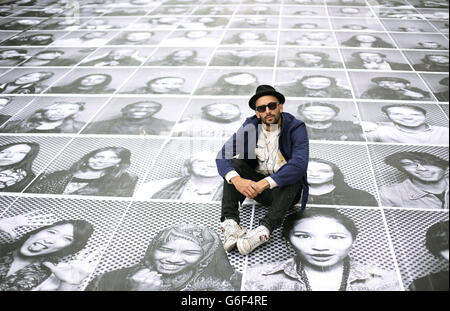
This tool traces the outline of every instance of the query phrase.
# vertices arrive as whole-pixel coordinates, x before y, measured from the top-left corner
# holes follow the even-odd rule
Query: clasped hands
[[[253,199],[265,190],[269,188],[270,186],[269,182],[265,179],[258,181],[257,182],[249,179],[245,179],[239,176],[235,176],[230,180],[231,182],[240,193],[244,195],[249,199]]]

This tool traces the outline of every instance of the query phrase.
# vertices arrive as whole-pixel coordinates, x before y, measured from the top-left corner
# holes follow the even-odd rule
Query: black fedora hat
[[[251,109],[255,110],[255,104],[257,99],[263,96],[269,95],[273,96],[277,98],[280,104],[284,104],[285,100],[285,99],[284,95],[276,91],[272,86],[268,85],[259,85],[256,90],[255,95],[252,96],[249,101],[249,105]]]

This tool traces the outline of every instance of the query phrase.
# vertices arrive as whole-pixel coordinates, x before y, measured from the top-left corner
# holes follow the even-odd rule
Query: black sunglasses
[[[255,111],[256,110],[261,113],[265,112],[266,111],[266,107],[267,107],[271,110],[272,110],[276,109],[279,103],[277,102],[272,102],[267,105],[263,105],[255,107]]]

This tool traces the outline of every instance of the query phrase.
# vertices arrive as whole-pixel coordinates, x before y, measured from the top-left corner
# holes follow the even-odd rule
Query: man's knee
[[[281,187],[274,188],[274,197],[278,196],[279,197],[290,198],[296,203],[300,200],[302,192],[303,184],[301,181],[299,182]]]
[[[239,175],[243,176],[251,174],[254,174],[255,172],[254,168],[245,160],[241,159],[233,159],[233,165],[236,171]]]

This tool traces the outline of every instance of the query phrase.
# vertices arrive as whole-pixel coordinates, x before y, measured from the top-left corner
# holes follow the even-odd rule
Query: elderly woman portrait
[[[368,192],[350,187],[345,180],[345,176],[336,164],[322,159],[314,158],[310,158],[307,171],[308,177],[308,182],[310,186],[309,191],[309,204],[315,204],[365,206],[378,206],[377,200]]]
[[[68,169],[42,174],[25,192],[32,193],[63,194],[78,195],[103,196],[129,197],[132,196],[138,177],[126,172],[130,164],[131,153],[128,149],[121,147],[105,147],[92,151],[85,155]]]
[[[32,167],[33,161],[36,157],[39,151],[39,144],[32,142],[18,142],[16,143],[12,143],[0,146],[0,191],[5,192],[21,192],[35,177]]]
[[[349,255],[358,236],[359,231],[352,219],[336,210],[329,208],[308,208],[302,214],[294,213],[290,215],[285,219],[283,227],[283,236],[288,243],[295,251],[295,256],[285,261],[279,261],[255,266],[247,270],[246,279],[244,290],[259,291],[263,290],[274,291],[391,291],[400,289],[395,272],[382,269],[374,264],[366,264],[353,260]]]
[[[252,73],[246,72],[230,72],[232,73],[225,74],[219,77],[217,81],[214,84],[200,88],[194,93],[197,95],[248,95],[252,93],[256,88],[259,84],[258,77]]]
[[[439,260],[447,262],[448,266],[449,256],[449,220],[435,223],[427,229],[425,240],[425,246],[429,253]],[[429,274],[416,279],[409,285],[409,290],[414,291],[449,291],[449,269]]]
[[[201,152],[193,155],[184,161],[180,171],[181,176],[163,179],[149,181],[143,184],[139,189],[136,196],[139,199],[167,199],[189,201],[198,201],[202,202],[219,201],[222,197],[222,190],[223,180],[218,173],[215,162],[216,153],[212,152]]]
[[[49,86],[42,84],[43,81],[51,78],[54,74],[53,72],[45,71],[41,71],[39,72],[32,72],[24,74],[13,81],[0,84],[0,93],[7,94],[37,94],[42,92]]]
[[[314,97],[347,98],[352,98],[350,90],[341,86],[337,85],[336,78],[322,75],[308,75],[300,78],[300,77],[291,82],[279,82],[278,84],[281,90],[289,96],[308,97]]]
[[[75,118],[77,113],[84,110],[85,102],[56,102],[46,107],[37,110],[24,120],[16,120],[8,122],[3,128],[0,128],[0,132],[11,133],[78,133],[85,124],[84,122],[76,121]]]
[[[227,291],[240,290],[240,274],[233,269],[223,248],[222,243],[217,233],[202,225],[182,224],[177,224],[162,230],[152,239],[143,258],[137,265],[108,272],[95,278],[86,290],[99,291]]]
[[[108,74],[98,73],[91,73],[78,78],[72,82],[66,85],[52,87],[47,93],[70,93],[91,94],[95,94],[112,93],[116,90],[108,87],[112,80],[112,76]]]
[[[75,254],[85,247],[94,230],[92,225],[85,220],[73,219],[53,222],[48,215],[40,215],[35,211],[7,218],[0,219],[0,232],[6,233],[13,241],[9,243],[0,245],[0,291],[22,291],[45,290],[75,290],[91,272],[81,261],[74,260],[67,263],[61,262],[64,257]],[[15,230],[20,227],[35,226],[41,226],[16,239],[17,235]],[[46,284],[52,278],[53,285],[49,288]]]

